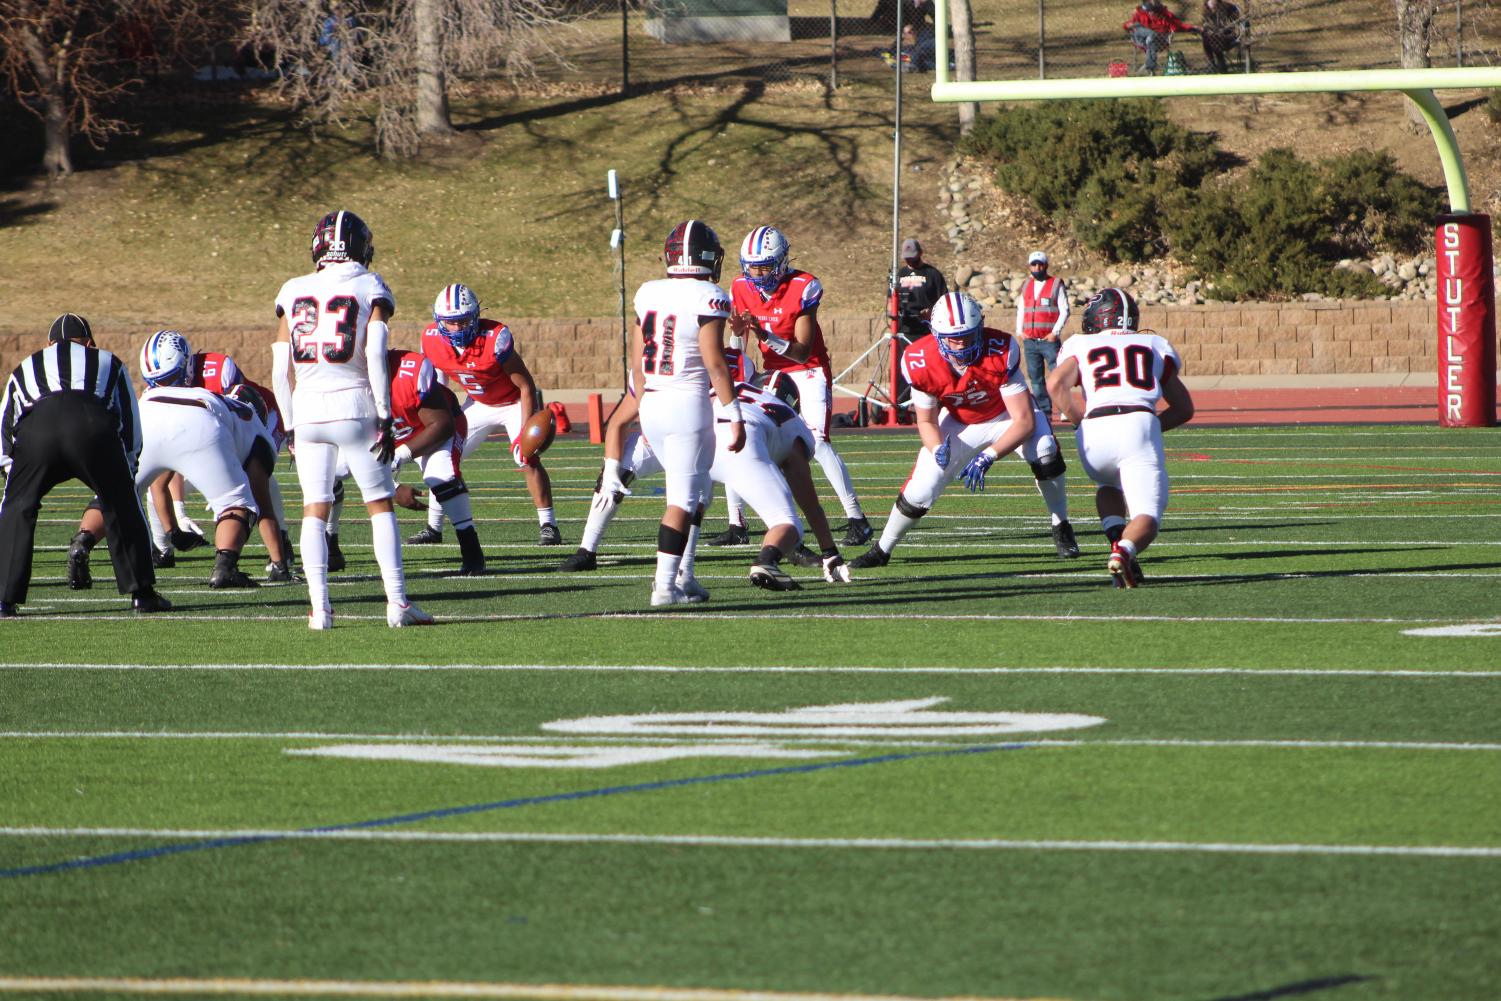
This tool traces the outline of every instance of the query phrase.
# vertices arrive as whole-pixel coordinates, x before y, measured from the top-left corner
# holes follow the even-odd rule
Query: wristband
[[[763,341],[776,353],[784,356],[791,345],[790,341],[775,335],[767,334]]]
[[[743,423],[742,415],[739,400],[735,399],[728,404],[720,404],[716,402],[714,409],[714,415],[717,420],[725,420],[738,423]]]

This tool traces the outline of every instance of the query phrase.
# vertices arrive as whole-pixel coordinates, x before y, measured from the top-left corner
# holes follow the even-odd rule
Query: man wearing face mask
[[[1051,415],[1051,403],[1046,386],[1047,376],[1056,366],[1062,332],[1069,317],[1069,301],[1066,286],[1060,278],[1049,275],[1047,254],[1039,249],[1029,255],[1028,262],[1031,278],[1026,280],[1017,299],[1016,332],[1022,343],[1027,381],[1037,405],[1044,415]]]

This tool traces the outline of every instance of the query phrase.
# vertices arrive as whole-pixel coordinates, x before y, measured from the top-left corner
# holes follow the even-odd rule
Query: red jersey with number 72
[[[520,391],[503,367],[515,352],[512,334],[503,322],[495,320],[479,320],[479,334],[462,350],[456,349],[435,322],[424,330],[421,339],[422,355],[440,372],[460,386],[472,401],[492,406],[503,406],[515,403],[520,399]]]
[[[904,373],[912,388],[914,406],[926,408],[941,406],[966,425],[976,425],[1005,417],[1008,413],[1004,397],[1030,392],[1021,376],[1019,365],[1021,350],[1009,333],[988,327],[983,329],[984,349],[979,361],[960,372],[942,355],[937,339],[931,334],[920,338],[907,347],[902,359]]]
[[[1059,365],[1072,356],[1077,361],[1086,410],[1104,406],[1155,406],[1162,395],[1162,380],[1180,371],[1182,361],[1169,343],[1157,334],[1122,331],[1117,333],[1079,334],[1066,340],[1058,358]]]

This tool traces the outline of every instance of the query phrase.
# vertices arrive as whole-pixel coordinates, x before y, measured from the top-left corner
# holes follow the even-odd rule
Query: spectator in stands
[[[1201,41],[1208,66],[1214,73],[1226,73],[1230,71],[1225,54],[1239,44],[1244,24],[1242,13],[1238,6],[1228,0],[1204,0],[1201,21]]]
[[[1122,27],[1130,36],[1133,44],[1142,49],[1145,55],[1144,72],[1149,75],[1156,73],[1158,54],[1167,48],[1174,33],[1184,31],[1197,33],[1200,29],[1184,21],[1167,9],[1162,0],[1142,0]]]

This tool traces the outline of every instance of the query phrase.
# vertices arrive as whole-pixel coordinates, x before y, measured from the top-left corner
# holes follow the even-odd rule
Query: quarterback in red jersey
[[[550,479],[538,456],[523,462],[516,447],[521,427],[540,405],[540,398],[530,372],[517,351],[510,330],[502,321],[480,319],[480,303],[473,291],[462,284],[450,284],[439,293],[433,307],[434,322],[422,332],[421,353],[431,363],[444,383],[457,382],[468,396],[462,408],[469,425],[462,453],[471,455],[495,428],[503,428],[512,444],[512,457],[522,468],[537,511],[540,528],[539,545],[559,545],[562,541],[553,510]],[[428,527],[406,541],[413,546],[440,542],[443,512],[436,490],[430,500]]]
[[[987,470],[1000,457],[1013,451],[1031,464],[1038,487],[1053,516],[1055,543],[1061,556],[1065,554],[1058,526],[1068,527],[1064,476],[1065,464],[1047,418],[1037,409],[1020,370],[1021,348],[1010,334],[985,326],[979,304],[965,293],[948,293],[934,306],[928,323],[932,332],[907,347],[901,364],[911,388],[917,427],[923,445],[908,481],[900,491],[879,541],[850,564],[857,569],[887,565],[893,548],[936,501],[948,484],[961,476],[971,491],[983,490]],[[1071,528],[1066,538],[1073,543]]]
[[[749,347],[752,336],[760,343],[763,370],[795,381],[801,402],[801,414],[817,441],[815,458],[839,497],[849,522],[843,544],[862,545],[872,534],[846,466],[828,439],[832,414],[832,367],[817,316],[823,293],[822,285],[814,275],[788,266],[789,245],[781,231],[764,225],[749,232],[740,249],[741,276],[733,280],[731,330]],[[731,513],[731,528],[713,542],[717,544],[739,544],[749,541],[735,495],[726,491]]]

